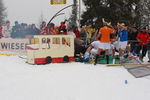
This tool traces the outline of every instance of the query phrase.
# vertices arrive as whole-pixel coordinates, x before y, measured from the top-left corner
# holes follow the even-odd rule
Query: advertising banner
[[[19,54],[26,54],[26,49],[25,48],[28,43],[29,45],[29,39],[19,39],[5,38],[1,38],[0,41],[0,51],[10,51],[15,52]]]
[[[66,0],[51,0],[51,4],[53,5],[58,4],[66,4]]]

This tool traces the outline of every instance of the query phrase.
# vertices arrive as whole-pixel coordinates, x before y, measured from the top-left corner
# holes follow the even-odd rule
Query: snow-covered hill
[[[149,100],[150,98],[150,76],[142,78],[135,78],[122,67],[107,67],[103,65],[97,65],[95,66],[91,64],[77,63],[68,63],[64,64],[60,63],[60,64],[37,65],[30,65],[26,63],[25,64],[25,59],[22,59],[16,56],[0,56],[0,99],[3,100]]]

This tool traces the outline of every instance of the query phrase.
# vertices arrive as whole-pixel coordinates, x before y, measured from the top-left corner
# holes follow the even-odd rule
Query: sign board
[[[19,39],[5,38],[1,38],[0,41],[0,51],[9,51],[16,52],[18,55],[18,53],[21,54],[26,54],[26,48],[25,50],[26,45],[30,44],[29,43],[29,39]]]
[[[66,0],[51,0],[51,4],[53,5],[58,4],[66,4]]]

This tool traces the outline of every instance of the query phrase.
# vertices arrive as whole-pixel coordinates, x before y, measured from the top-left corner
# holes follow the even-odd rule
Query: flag
[[[51,0],[51,4],[53,5],[58,4],[66,4],[66,0]]]

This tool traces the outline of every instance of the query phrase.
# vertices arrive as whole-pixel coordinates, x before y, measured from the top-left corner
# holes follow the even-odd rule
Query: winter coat
[[[139,32],[136,38],[137,39],[139,43],[137,44],[140,46],[147,46],[147,45],[149,41],[149,35],[150,34],[146,33]]]

